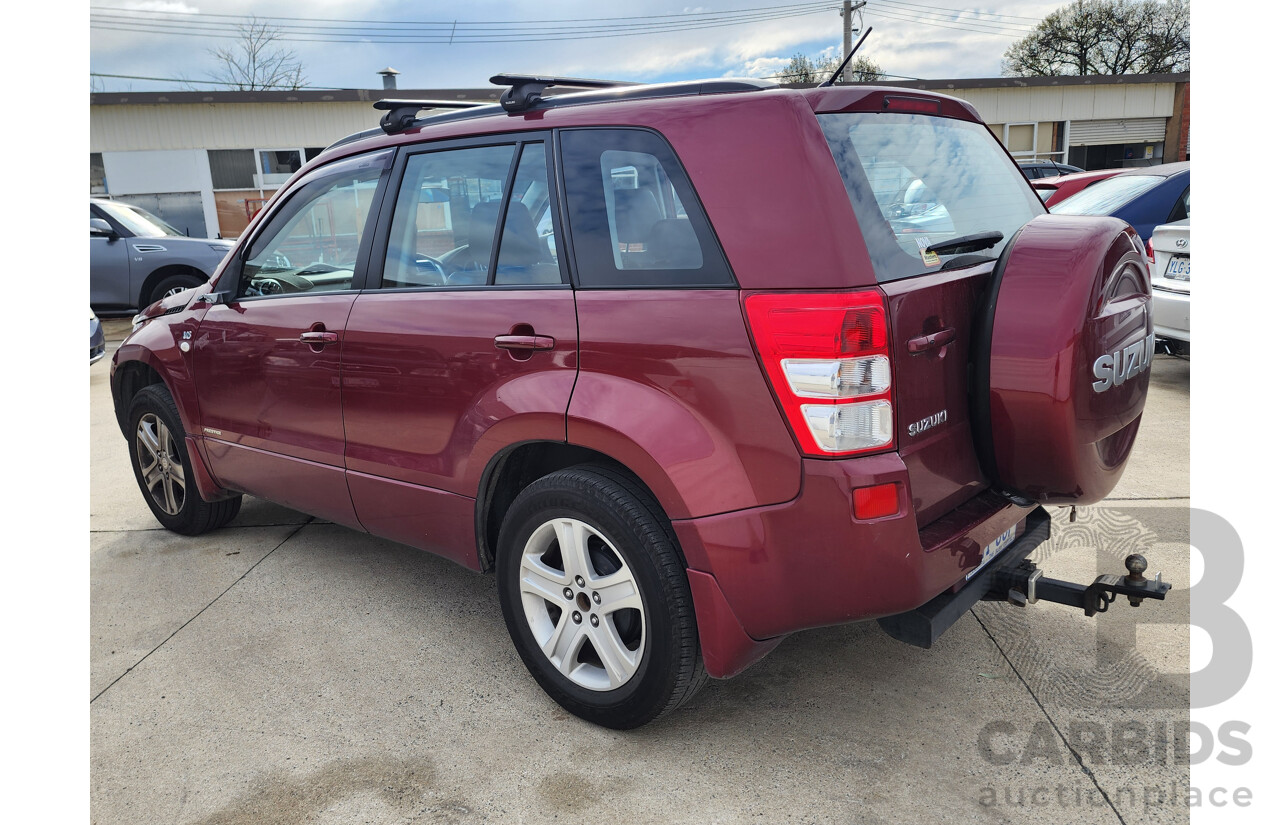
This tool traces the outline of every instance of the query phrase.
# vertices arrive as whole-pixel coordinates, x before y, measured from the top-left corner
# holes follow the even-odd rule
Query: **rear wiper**
[[[925,251],[937,254],[959,254],[975,252],[992,247],[1004,239],[1003,232],[993,230],[962,236],[946,241],[930,245]]]
[[[951,259],[944,263],[939,271],[963,268],[997,260],[992,256],[972,254],[963,254]]]

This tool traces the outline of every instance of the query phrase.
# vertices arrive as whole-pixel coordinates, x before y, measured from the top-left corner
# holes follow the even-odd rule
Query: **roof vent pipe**
[[[383,77],[383,90],[393,90],[397,89],[396,76],[401,73],[391,67],[387,67],[377,73]]]

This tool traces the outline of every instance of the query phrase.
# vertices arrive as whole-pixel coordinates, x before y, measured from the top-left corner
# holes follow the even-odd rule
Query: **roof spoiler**
[[[496,85],[511,87],[501,95],[499,102],[504,110],[510,113],[527,111],[542,100],[542,92],[549,87],[563,86],[587,89],[601,89],[635,85],[621,81],[575,78],[551,77],[509,74],[499,74],[490,78],[490,82]]]
[[[404,131],[412,126],[418,112],[424,109],[466,109],[487,104],[477,102],[459,101],[413,100],[384,99],[374,103],[374,109],[387,111],[380,121],[381,128],[389,135]]]

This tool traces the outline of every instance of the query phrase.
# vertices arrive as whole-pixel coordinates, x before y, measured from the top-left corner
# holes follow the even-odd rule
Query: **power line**
[[[1032,30],[1015,30],[997,29],[967,25],[952,25],[904,16],[898,14],[877,9],[872,11],[869,6],[864,10],[869,18],[911,23],[939,28],[961,31],[1002,36],[1013,38],[1020,38],[1029,34]]]
[[[1031,21],[1037,23],[1043,18],[1003,14],[974,9],[955,9],[948,7],[925,5],[907,2],[903,0],[877,0],[877,2],[895,6],[905,6],[954,14],[964,14]]]
[[[302,23],[276,23],[275,20],[298,20],[302,18],[256,18],[276,30],[277,40],[296,42],[382,42],[411,44],[434,43],[495,43],[531,40],[548,41],[629,36],[714,28],[786,19],[810,15],[834,9],[831,1],[778,7],[766,7],[728,12],[685,15],[661,15],[648,18],[615,18],[614,21],[637,20],[642,22],[597,24],[541,25],[553,21],[531,21],[518,27],[499,23],[429,22],[415,21],[387,22],[321,20]],[[91,13],[91,29],[230,38],[240,38],[240,27],[251,22],[251,18],[226,15],[185,14],[129,11],[122,13],[104,10]],[[206,17],[229,18],[225,20],[200,19]]]
[[[775,10],[793,10],[801,8],[819,8],[836,9],[835,4],[827,2],[794,3],[712,12],[695,12],[675,14],[622,17],[530,20],[470,21],[454,19],[438,21],[400,21],[252,15],[237,15],[206,12],[173,12],[102,6],[91,7],[90,11],[119,12],[140,15],[164,15],[184,18],[217,17],[246,22],[254,18],[261,21],[306,21],[312,23],[332,22],[345,24],[360,23],[397,26],[408,25],[458,26],[463,27],[502,24],[553,23],[566,23],[570,24],[602,22],[614,23],[632,20],[652,21],[667,18],[685,20],[708,17],[721,17]]]
[[[965,14],[977,14],[969,11],[948,13],[928,11],[918,11],[891,0],[881,0],[874,9],[869,3],[867,9],[870,13],[875,11],[897,15],[905,20],[926,23],[931,22],[962,26],[975,26],[984,28],[1029,32],[1034,31],[1034,26],[1023,23],[1009,22],[998,20],[990,20],[979,18],[973,19],[957,16]]]

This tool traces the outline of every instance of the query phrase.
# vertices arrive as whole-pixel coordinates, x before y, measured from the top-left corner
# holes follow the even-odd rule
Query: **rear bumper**
[[[1157,286],[1152,289],[1152,312],[1155,336],[1190,343],[1190,294],[1161,288]]]
[[[726,635],[702,633],[705,659],[709,650],[733,673],[768,650],[756,650],[751,643],[763,643],[797,630],[876,618],[911,611],[942,593],[965,585],[965,574],[979,566],[983,549],[1034,509],[1018,506],[992,493],[983,493],[920,531],[916,524],[906,469],[896,452],[846,461],[806,460],[802,494],[789,503],[673,523],[692,574],[705,574],[710,581],[701,581],[702,598],[695,587],[694,600],[701,628],[714,609],[716,628],[726,630],[726,610],[743,635],[728,655],[709,648],[726,646]],[[852,489],[892,481],[902,484],[904,511],[895,516],[865,521],[852,517]],[[716,604],[712,605],[707,584],[714,585]]]
[[[1003,575],[1015,568],[1032,552],[1049,538],[1051,521],[1049,514],[1041,508],[1027,515],[1024,529],[1016,541],[970,578],[959,591],[943,593],[914,610],[880,619],[879,624],[889,635],[901,641],[927,649],[953,624],[978,601],[988,598]]]

